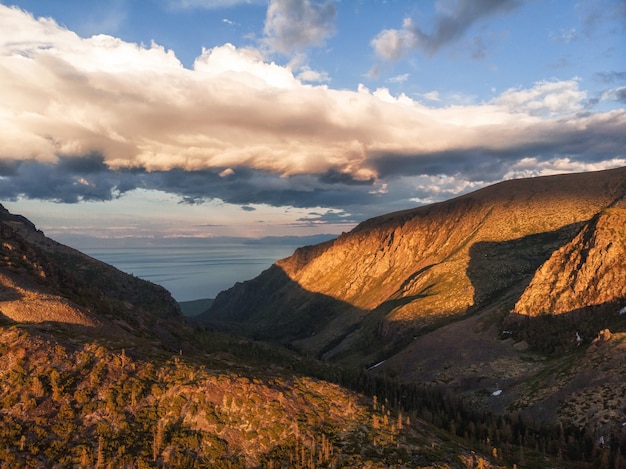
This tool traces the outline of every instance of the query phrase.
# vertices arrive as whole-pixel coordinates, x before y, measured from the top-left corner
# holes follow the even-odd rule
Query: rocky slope
[[[626,297],[626,208],[613,207],[602,211],[591,220],[571,241],[554,252],[551,256],[537,271],[530,284],[517,302],[514,309],[518,313],[534,316],[542,314],[559,314],[568,313],[582,308],[610,303]]]
[[[617,204],[626,195],[626,167],[608,171],[507,181],[449,201],[391,214],[365,221],[350,232],[321,245],[301,248],[258,277],[220,294],[202,318],[215,325],[230,322],[258,337],[288,342],[305,350],[328,357],[355,356],[363,363],[376,358],[369,348],[395,350],[417,335],[447,321],[497,305],[504,309],[530,314],[537,297],[549,302],[558,293],[547,287],[538,270],[555,263],[550,257],[559,250],[576,249],[582,237],[597,227],[588,224],[604,210]],[[594,303],[620,300],[624,291],[599,284],[594,293],[569,301],[569,309],[582,308]],[[521,298],[522,293],[534,277],[538,278]],[[615,264],[605,266],[613,272]],[[618,253],[617,244],[610,249]]]

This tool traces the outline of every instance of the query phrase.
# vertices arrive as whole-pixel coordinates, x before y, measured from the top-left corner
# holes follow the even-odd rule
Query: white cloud
[[[147,171],[188,170],[210,170],[226,176],[243,168],[277,176],[314,175],[306,180],[312,193],[321,178],[348,178],[355,183],[377,182],[387,189],[385,176],[401,174],[455,174],[471,160],[507,167],[529,156],[545,161],[561,158],[618,161],[626,134],[626,112],[622,109],[604,113],[582,112],[587,96],[577,80],[540,82],[531,87],[507,90],[487,103],[429,107],[403,94],[394,95],[384,88],[371,91],[361,85],[357,92],[304,83],[319,73],[305,68],[297,78],[289,68],[266,61],[258,50],[239,49],[229,44],[204,50],[191,69],[184,68],[173,53],[156,44],[144,47],[104,35],[84,39],[46,19],[37,20],[20,10],[0,5],[0,142],[0,159],[5,163],[13,161],[58,162],[63,157],[101,154],[108,168],[135,168]],[[282,179],[273,178],[274,189],[293,188]],[[426,96],[437,100],[436,90]]]
[[[399,30],[393,29],[382,30],[371,42],[371,44],[377,56],[388,61],[394,61],[400,59],[410,51],[416,48],[418,44],[418,37],[412,31],[413,24],[411,19],[404,19],[403,29]]]
[[[428,100],[433,101],[439,101],[441,100],[439,94],[439,92],[435,90],[432,91],[424,94],[423,93],[423,97]]]
[[[270,0],[267,12],[264,30],[265,37],[264,41],[272,50],[288,55],[311,46],[322,46],[326,39],[334,33],[335,29],[334,23],[336,14],[334,2],[329,0],[322,2],[313,2],[309,0]]]
[[[298,73],[296,78],[302,82],[317,83],[329,82],[331,81],[330,77],[327,72],[321,71],[312,70],[309,66],[303,66]]]
[[[576,79],[564,81],[545,81],[537,83],[532,89],[524,89],[518,88],[505,90],[500,96],[493,100],[494,104],[507,107],[512,112],[526,113],[532,115],[554,115],[571,113],[582,110],[587,96],[586,92],[579,89],[579,82]]]
[[[533,157],[524,158],[512,165],[508,172],[504,175],[504,179],[510,179],[526,177],[533,177],[553,175],[566,173],[598,171],[609,169],[622,166],[626,166],[626,155],[621,158],[614,158],[609,160],[594,162],[586,162],[576,161],[566,157],[553,159],[548,161],[542,161]]]
[[[407,73],[399,75],[389,78],[387,81],[391,83],[402,83],[406,82],[409,78],[410,75]]]

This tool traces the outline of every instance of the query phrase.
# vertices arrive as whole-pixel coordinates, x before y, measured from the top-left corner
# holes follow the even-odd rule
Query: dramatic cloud
[[[393,96],[387,89],[334,90],[328,86],[304,83],[316,78],[312,72],[295,77],[290,68],[268,62],[259,51],[226,45],[204,50],[191,69],[184,68],[173,53],[154,43],[147,48],[104,35],[82,38],[47,19],[36,19],[19,9],[0,6],[0,172],[0,197],[8,200],[21,196],[69,202],[113,199],[135,188],[175,193],[188,202],[218,199],[245,207],[260,203],[276,206],[330,207],[355,213],[379,207],[392,208],[400,200],[428,200],[432,179],[448,181],[441,194],[463,191],[500,178],[526,174],[529,160],[546,171],[556,168],[573,170],[590,165],[596,168],[626,164],[626,111],[622,108],[594,113],[589,107],[589,99],[579,80],[541,81],[531,87],[506,90],[487,103],[430,107],[403,94]],[[461,5],[454,15],[457,30],[487,14],[513,6],[512,2],[478,2]],[[275,17],[304,8],[317,10],[314,23],[327,26],[334,13],[330,3],[273,2]],[[308,38],[292,38],[298,45],[322,40],[330,31],[322,26]],[[277,46],[292,33],[273,25]],[[624,102],[624,87],[613,89],[612,100]],[[455,34],[436,33],[440,44]],[[429,100],[440,99],[436,91],[424,95]],[[605,77],[614,81],[620,74]]]
[[[398,60],[412,50],[418,49],[430,56],[444,47],[460,39],[472,25],[487,17],[497,13],[511,10],[520,4],[515,0],[460,0],[452,4],[456,7],[450,11],[442,11],[434,21],[434,27],[432,32],[428,33],[421,28],[410,18],[405,19],[401,29],[390,29],[381,31],[372,41],[372,46],[379,57],[386,60]],[[485,56],[483,40],[478,37],[474,39],[472,56],[477,59]]]
[[[334,33],[336,12],[335,6],[333,1],[318,2],[309,0],[271,0],[268,7],[265,25],[265,43],[273,50],[288,55],[311,46],[320,46],[324,44],[325,39]]]

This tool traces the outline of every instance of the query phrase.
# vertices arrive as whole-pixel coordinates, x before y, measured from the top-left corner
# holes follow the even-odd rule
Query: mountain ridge
[[[20,323],[53,323],[69,326],[81,326],[106,335],[142,334],[156,338],[176,350],[184,346],[183,341],[172,332],[175,328],[161,326],[172,321],[182,322],[183,318],[178,305],[167,290],[157,285],[129,275],[45,236],[32,222],[21,216],[12,214],[0,205],[0,254],[2,258],[0,265],[0,275],[1,299],[0,312],[6,319]]]
[[[189,326],[170,294],[161,287],[136,278],[48,238],[29,221],[0,208],[0,459],[2,467],[181,467],[356,467],[421,466],[466,467],[480,463],[482,467],[498,467],[489,447],[477,448],[475,443],[459,439],[419,418],[417,407],[409,413],[398,404],[389,403],[395,387],[380,395],[380,404],[371,396],[374,380],[363,376],[357,393],[340,381],[356,384],[357,373],[344,371],[277,347]],[[435,408],[427,412],[446,412]]]
[[[523,412],[535,419],[554,422],[558,414],[579,417],[583,394],[601,400],[601,381],[611,382],[617,393],[626,388],[620,368],[588,366],[614,350],[620,350],[626,338],[626,318],[621,312],[626,305],[626,275],[624,199],[626,192],[626,167],[612,170],[507,181],[447,201],[381,216],[363,222],[351,231],[323,244],[297,250],[292,257],[283,259],[255,279],[238,284],[218,296],[208,311],[198,317],[204,324],[291,346],[303,353],[346,366],[367,369],[370,375],[394,377],[402,382],[444,386],[473,400],[476,406],[500,412]],[[596,431],[620,423],[621,414],[601,405],[594,417],[588,417],[587,424]],[[599,348],[594,345],[604,329],[612,339]],[[626,403],[621,397],[618,406]]]
[[[409,324],[412,334],[439,321],[475,310],[496,294],[508,288],[524,289],[538,267],[549,258],[552,252],[572,240],[579,230],[600,211],[622,200],[626,191],[626,167],[613,170],[506,181],[447,201],[384,215],[363,222],[349,232],[319,245],[298,249],[292,256],[281,260],[256,279],[234,287],[230,300],[228,291],[220,293],[204,316],[206,320],[216,319],[222,321],[234,318],[236,322],[246,324],[246,315],[253,316],[257,324],[262,310],[267,312],[264,319],[272,330],[271,313],[279,318],[287,316],[289,311],[326,308],[329,302],[337,305],[321,319],[329,326],[327,343],[323,344],[323,326],[319,323],[309,332],[317,334],[315,340],[287,331],[281,340],[295,342],[316,353],[328,347],[329,343],[337,340],[337,321],[343,322],[345,334],[371,312],[384,316],[387,329],[394,328],[393,322]],[[479,256],[501,256],[500,265],[508,272],[492,273],[480,264],[490,264]],[[527,265],[514,269],[520,262],[497,245],[516,248]],[[255,323],[255,334],[263,335]],[[255,295],[255,287],[264,293]],[[275,300],[282,295],[284,302]],[[319,308],[311,303],[321,303]]]
[[[595,447],[594,438],[609,434],[626,447],[626,432],[621,428],[626,400],[623,352],[626,348],[625,302],[619,298],[568,313],[536,316],[510,312],[523,293],[534,289],[533,280],[544,265],[547,276],[564,274],[561,251],[587,253],[573,266],[589,265],[590,272],[608,272],[619,282],[623,266],[620,249],[607,258],[604,254],[623,238],[623,210],[619,201],[594,213],[609,197],[605,194],[578,212],[595,214],[586,221],[547,207],[529,217],[534,227],[546,211],[556,212],[561,220],[542,224],[559,229],[542,232],[543,226],[522,231],[501,218],[510,207],[481,203],[482,193],[452,203],[383,217],[370,223],[375,227],[343,235],[341,242],[363,256],[373,255],[358,280],[363,285],[373,278],[391,294],[385,296],[373,286],[360,307],[327,294],[329,288],[352,295],[350,278],[344,285],[321,285],[317,293],[303,288],[276,264],[254,280],[237,284],[221,301],[230,301],[229,308],[240,313],[238,324],[227,315],[214,326],[283,343],[306,353],[299,355],[278,347],[187,323],[168,293],[47,238],[25,219],[0,213],[1,254],[0,281],[0,311],[14,303],[19,314],[53,294],[59,304],[37,308],[38,318],[0,316],[0,458],[16,466],[54,460],[84,467],[111,465],[191,467],[191,461],[238,467],[288,467],[325,462],[353,467],[387,467],[390,463],[413,467],[499,467],[533,461],[528,467],[562,467],[563,458],[586,468],[589,461],[621,461],[619,452]],[[431,309],[453,294],[436,298],[442,283],[468,288],[463,313],[413,319],[407,307],[426,299]],[[294,258],[280,263],[311,276],[307,265],[337,248],[335,240],[300,249]],[[72,307],[99,323],[77,324],[62,306]],[[373,275],[391,269],[411,274],[376,280]],[[619,194],[614,173],[601,175]],[[351,261],[351,256],[333,260],[335,270]],[[447,279],[460,268],[465,279]],[[256,299],[252,312],[239,308]],[[417,250],[431,257],[415,260]],[[415,226],[423,239],[412,237]]]

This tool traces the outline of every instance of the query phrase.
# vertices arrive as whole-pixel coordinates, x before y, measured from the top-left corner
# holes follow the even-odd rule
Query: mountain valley
[[[595,433],[619,427],[626,418],[621,359],[607,359],[605,366],[598,367],[599,356],[619,355],[626,329],[623,313],[626,302],[626,168],[613,170],[508,181],[441,203],[371,219],[333,241],[300,249],[256,278],[220,294],[202,318],[215,327],[244,332],[251,337],[287,344],[306,354],[346,366],[368,368],[371,374],[390,376],[402,382],[416,382],[447,386],[481,407],[499,412],[519,411],[547,423],[567,418],[582,395],[594,396],[594,404],[586,402],[586,422]],[[618,400],[601,398],[609,385]],[[605,329],[611,332],[609,342],[598,339]]]
[[[0,209],[1,260],[0,265],[0,432],[0,458],[7,467],[622,467],[626,450],[626,354],[626,167],[613,170],[506,181],[451,200],[372,218],[333,240],[300,248],[256,277],[219,294],[202,314],[186,318],[167,290],[120,271],[50,239],[25,218]]]

